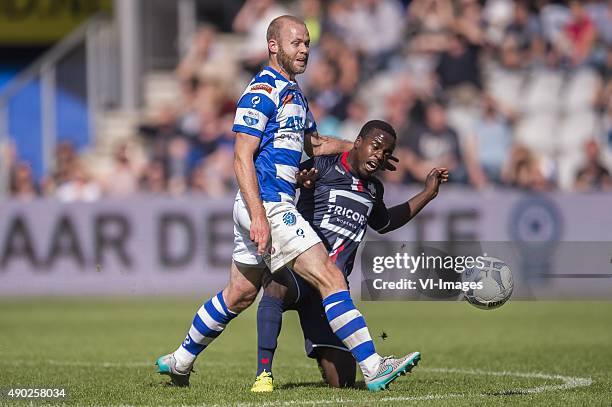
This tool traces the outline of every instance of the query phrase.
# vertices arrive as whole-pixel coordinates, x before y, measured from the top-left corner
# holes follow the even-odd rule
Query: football
[[[471,304],[478,308],[490,310],[502,306],[511,296],[513,289],[513,282],[512,273],[510,267],[503,261],[493,257],[483,257],[483,267],[474,267],[465,270],[462,277],[464,282],[471,282],[480,283],[478,288],[468,290],[465,294],[465,299]]]

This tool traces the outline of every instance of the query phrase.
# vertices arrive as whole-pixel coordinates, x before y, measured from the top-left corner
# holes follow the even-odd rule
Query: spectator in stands
[[[69,141],[62,141],[57,146],[55,152],[55,168],[52,181],[54,185],[60,185],[65,182],[70,178],[70,173],[76,164],[78,159],[76,151],[73,144]]]
[[[466,155],[474,155],[474,162],[478,164],[475,170],[480,173],[478,177],[478,186],[484,186],[485,183],[501,183],[503,165],[507,161],[512,143],[512,132],[510,126],[510,122],[512,118],[509,114],[502,112],[493,98],[489,95],[485,95],[482,100],[483,104],[481,115],[475,122],[473,128],[473,132],[468,138],[468,142],[466,148]]]
[[[459,3],[459,12],[455,19],[454,29],[458,33],[466,38],[469,43],[481,46],[484,44],[485,38],[484,26],[485,24],[480,3],[476,0],[461,0]]]
[[[262,41],[266,36],[267,28],[270,22],[275,18],[281,15],[288,14],[288,10],[273,0],[247,0],[236,16],[233,23],[233,28],[236,33],[246,34],[241,55],[245,68],[250,72],[256,72],[267,61],[268,53],[266,42]]]
[[[318,133],[335,136],[339,134],[340,130],[341,122],[334,116],[329,114],[327,110],[323,106],[319,105],[316,101],[312,100],[311,102],[309,99],[309,108],[314,117],[317,124]]]
[[[235,191],[236,187],[234,183],[232,153],[224,149],[219,149],[205,160],[201,161],[192,173],[190,185],[191,191],[197,193],[199,192],[211,197],[223,197]]]
[[[511,36],[504,38],[498,50],[499,54],[498,58],[501,68],[508,71],[519,71],[525,67],[527,62],[524,51],[519,48],[516,38]]]
[[[190,173],[201,161],[206,159],[217,150],[224,141],[222,122],[220,118],[216,117],[214,113],[205,111],[200,114],[199,132],[191,142],[188,160],[188,167],[187,169]]]
[[[310,65],[310,78],[308,90],[309,92],[309,102],[313,101],[339,120],[345,120],[347,107],[350,100],[349,96],[339,87],[339,70],[337,66],[329,60],[322,59],[315,63]]]
[[[297,15],[301,17],[306,25],[310,36],[311,43],[310,44],[312,48],[318,45],[323,29],[323,14],[324,12],[321,0],[298,0],[298,10]]]
[[[455,18],[453,10],[453,3],[449,0],[413,0],[408,8],[408,22],[411,27],[411,31],[418,32],[428,36],[430,40],[436,40],[440,42],[445,40],[444,36],[451,28],[454,23]]]
[[[510,24],[506,28],[504,38],[511,38],[521,54],[526,58],[528,62],[545,61],[544,55],[545,49],[541,24],[537,16],[533,15],[530,11],[528,2],[524,0],[518,0],[515,4],[513,14],[513,18]]]
[[[456,131],[448,125],[445,106],[438,101],[432,101],[427,104],[425,111],[425,123],[416,126],[413,134],[408,137],[406,158],[404,164],[412,177],[419,182],[424,181],[430,169],[434,167],[443,167],[448,168],[453,182],[467,182],[467,168],[463,160],[459,139]]]
[[[167,119],[161,119],[161,123],[166,126],[162,131],[169,131],[173,133],[178,132],[187,135],[194,135],[199,132],[200,108],[198,100],[201,95],[201,81],[198,77],[194,77],[182,84],[182,92],[183,100],[179,112],[175,114],[174,109],[167,107],[163,110],[167,110]],[[158,130],[153,129],[154,132]]]
[[[595,24],[599,39],[603,44],[604,46],[608,46],[612,45],[612,1],[598,0],[600,1],[590,1],[585,6],[588,15]]]
[[[9,188],[11,197],[24,201],[29,201],[36,198],[39,194],[38,189],[34,180],[32,169],[29,163],[22,161],[12,166],[9,172]]]
[[[215,27],[211,25],[204,25],[199,29],[189,47],[187,52],[180,62],[176,70],[176,75],[181,83],[185,83],[200,76],[200,71],[206,69],[206,65],[214,64],[223,57],[218,53],[222,52],[218,41]]]
[[[345,40],[348,45],[359,53],[361,58],[365,75],[369,75],[386,66],[392,55],[399,49],[404,32],[403,10],[401,4],[396,0],[354,0],[346,16],[348,23],[345,28]]]
[[[529,50],[533,45],[534,41],[542,41],[542,29],[538,18],[530,13],[528,1],[524,0],[516,0],[514,7],[513,16],[512,20],[505,30],[505,36],[514,38],[516,45],[522,50]]]
[[[573,0],[569,2],[571,14],[571,18],[564,28],[564,35],[568,45],[567,54],[570,61],[573,66],[579,66],[586,62],[590,55],[596,40],[597,36],[596,26],[589,16],[582,2],[583,1]]]
[[[339,130],[338,137],[345,140],[354,141],[360,130],[368,118],[368,112],[367,107],[361,100],[354,100],[349,103],[347,110],[347,117],[341,125]]]
[[[138,191],[139,183],[144,166],[147,163],[135,144],[122,143],[116,148],[112,166],[104,178],[105,182],[103,186],[106,195],[113,198],[124,198],[134,194]]]
[[[139,181],[139,187],[142,192],[161,195],[167,193],[167,183],[165,167],[163,161],[155,160],[148,164]]]
[[[349,94],[355,91],[359,84],[360,72],[360,63],[356,52],[346,45],[341,38],[328,32],[324,32],[321,38],[319,46],[311,49],[309,57],[309,62],[311,67],[318,65],[321,60],[333,64],[337,70],[338,74],[338,80],[337,87],[344,93]],[[311,78],[312,69],[310,67],[300,80],[300,84],[302,88],[308,90]]]
[[[550,190],[552,186],[543,174],[541,161],[535,154],[526,147],[519,145],[515,145],[512,150],[506,165],[502,173],[502,178],[505,183],[519,189],[531,191],[545,191]]]
[[[77,160],[72,166],[68,172],[68,178],[62,184],[58,186],[55,192],[55,196],[59,201],[68,203],[73,202],[93,202],[97,200],[101,197],[102,193],[100,186],[92,179],[85,166],[82,162]],[[114,179],[110,177],[110,182],[114,181]],[[130,193],[133,193],[137,190],[133,189]]]
[[[612,179],[609,171],[602,162],[600,155],[600,148],[598,143],[595,139],[590,139],[585,143],[584,148],[586,159],[586,164],[576,172],[575,190],[582,192],[591,191],[612,190]]]
[[[447,50],[441,55],[435,71],[438,81],[441,87],[446,90],[452,89],[464,85],[471,86],[476,89],[480,89],[482,86],[479,62],[479,45],[470,42],[463,36],[458,34],[450,37]]]
[[[187,179],[189,172],[189,165],[190,143],[185,137],[179,136],[174,136],[168,143],[167,155],[165,160],[168,178],[168,190],[170,194],[175,196],[182,195],[186,192],[188,186]]]
[[[176,112],[174,108],[167,106],[163,106],[157,113],[150,122],[139,125],[139,132],[145,139],[149,147],[150,155],[153,160],[165,160],[167,156],[168,144],[174,138],[182,134],[177,125],[177,121]],[[196,123],[188,126],[183,123],[184,128],[190,129],[193,128],[195,132],[199,129],[199,121],[196,120]]]

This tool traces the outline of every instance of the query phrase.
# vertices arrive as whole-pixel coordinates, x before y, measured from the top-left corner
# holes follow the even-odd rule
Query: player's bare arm
[[[304,149],[307,155],[311,157],[316,156],[338,154],[351,149],[354,144],[351,142],[331,137],[319,135],[318,131],[314,131],[304,135]]]
[[[260,139],[244,133],[237,133],[236,138],[234,158],[234,168],[239,186],[249,212],[251,220],[250,233],[251,240],[257,244],[259,254],[263,254],[267,246],[270,233],[269,225],[260,194],[253,157],[258,148],[260,143]]]
[[[437,196],[441,184],[448,181],[449,173],[447,168],[436,167],[432,169],[427,176],[425,182],[425,188],[419,193],[406,202],[388,209],[390,220],[388,226],[377,232],[381,233],[386,233],[397,229],[403,226],[407,223],[415,216],[432,200]]]

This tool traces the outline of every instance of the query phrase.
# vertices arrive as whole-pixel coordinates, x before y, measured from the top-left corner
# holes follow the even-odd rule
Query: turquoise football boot
[[[418,352],[413,352],[402,358],[395,358],[392,356],[382,358],[376,373],[372,377],[365,380],[368,390],[373,391],[377,391],[386,389],[390,383],[399,377],[408,373],[417,365],[421,358],[421,354]]]

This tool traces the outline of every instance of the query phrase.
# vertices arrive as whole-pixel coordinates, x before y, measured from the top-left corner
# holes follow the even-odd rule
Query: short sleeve
[[[368,221],[368,225],[377,231],[382,230],[388,226],[390,222],[390,215],[386,206],[384,202],[384,188],[382,184],[380,181],[375,182],[376,190],[376,198],[371,212]]]
[[[269,120],[273,117],[276,110],[276,105],[270,97],[274,89],[270,84],[257,82],[251,84],[240,99],[237,106],[236,113],[232,130],[235,132],[240,132],[261,138]]]
[[[317,131],[317,128],[315,120],[313,115],[307,105],[306,115],[306,119],[304,133],[306,134],[311,133]]]

